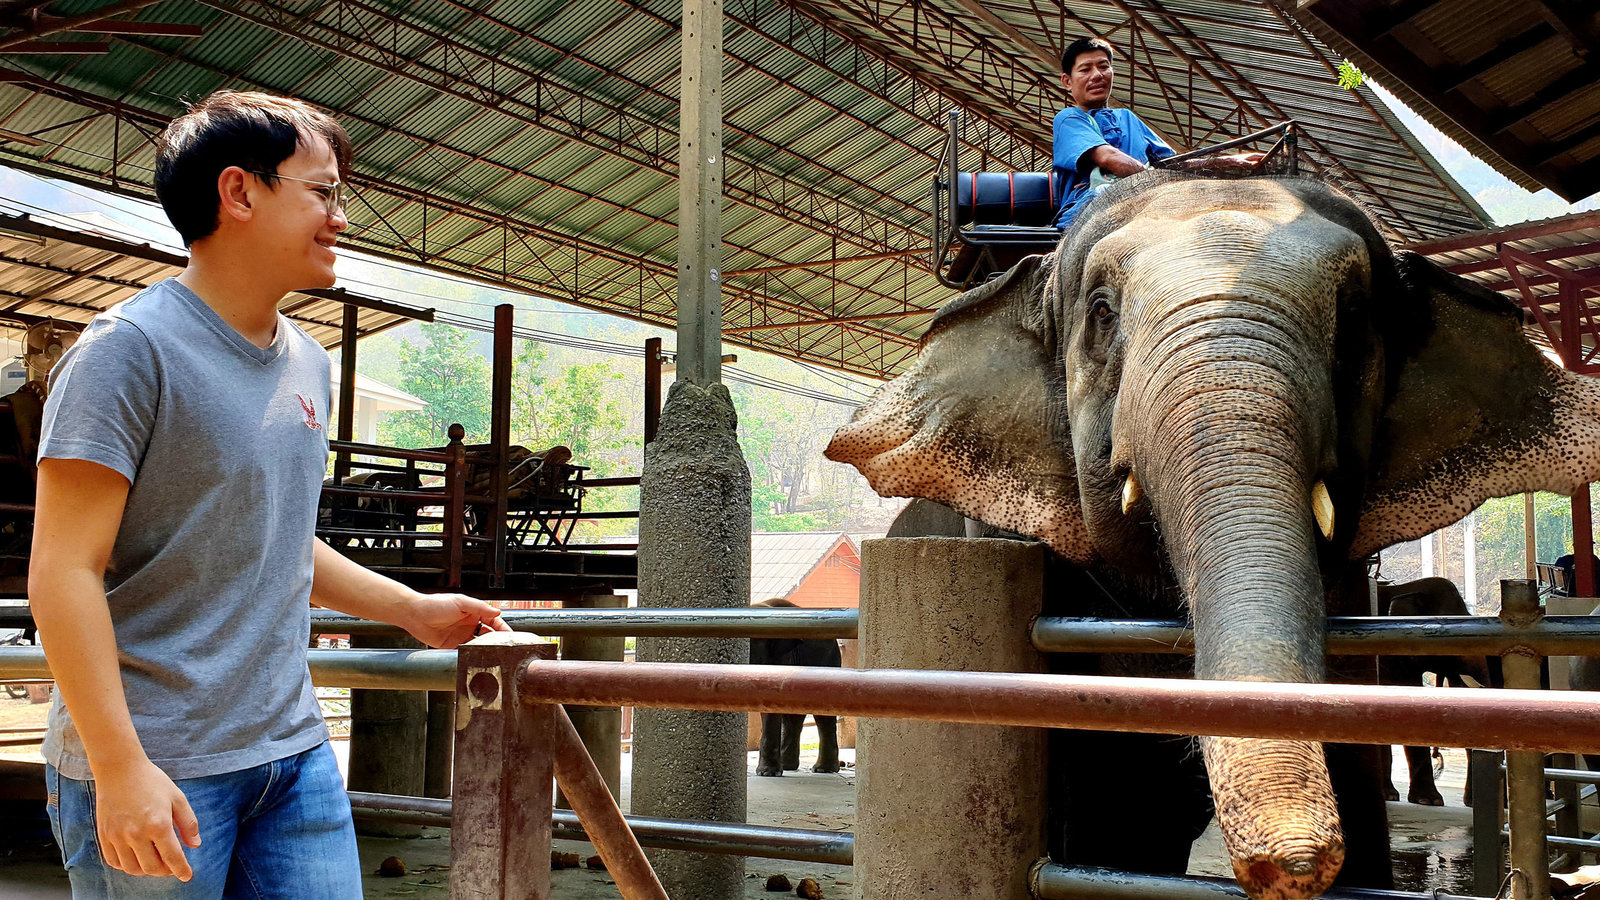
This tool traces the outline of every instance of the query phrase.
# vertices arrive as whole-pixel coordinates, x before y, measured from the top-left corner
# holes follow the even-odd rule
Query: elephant
[[[798,771],[801,736],[806,716],[802,714],[773,714],[762,713],[757,776],[781,776],[784,771]],[[760,665],[842,667],[842,654],[837,642],[830,639],[754,638],[750,641],[750,664]],[[811,769],[817,773],[837,773],[840,769],[837,720],[834,716],[814,715],[820,743],[818,760]],[[776,608],[797,608],[795,604],[779,597],[752,604],[757,607]]]
[[[1487,657],[1406,655],[1381,657],[1379,663],[1379,682],[1386,685],[1422,686],[1424,674],[1433,673],[1438,686],[1499,686],[1498,668]],[[1377,586],[1379,611],[1385,616],[1466,616],[1470,613],[1459,591],[1450,580],[1439,577],[1429,577],[1399,584],[1381,583]],[[1406,746],[1404,750],[1410,774],[1407,801],[1416,805],[1445,806],[1435,783],[1431,747]],[[1386,799],[1396,802],[1400,797],[1392,782],[1392,747],[1384,746],[1381,750]],[[1471,806],[1471,783],[1468,779],[1462,801]]]
[[[1051,254],[1033,256],[946,304],[931,321],[915,362],[872,396],[832,438],[825,455],[856,467],[880,495],[928,498],[997,528],[1039,538],[1062,559],[1063,574],[1051,591],[1055,614],[1191,618],[1196,632],[1193,662],[1123,657],[1060,663],[1106,674],[1188,675],[1217,680],[1372,683],[1377,665],[1371,657],[1325,657],[1324,616],[1370,614],[1364,559],[1458,520],[1489,498],[1534,490],[1568,493],[1600,475],[1600,383],[1556,368],[1524,336],[1524,315],[1508,300],[1445,272],[1422,256],[1391,249],[1358,205],[1314,179],[1264,177],[1229,180],[1170,172],[1147,172],[1117,181],[1084,211]],[[1190,776],[1203,768],[1236,878],[1252,898],[1311,897],[1334,885],[1390,887],[1386,812],[1374,747],[1204,736],[1197,741],[1123,735],[1085,738],[1073,749],[1087,765],[1052,767],[1052,854],[1061,861],[1180,873],[1207,803]],[[1117,774],[1155,760],[1184,791],[1153,828],[1139,802],[1099,803],[1106,786],[1138,780]]]

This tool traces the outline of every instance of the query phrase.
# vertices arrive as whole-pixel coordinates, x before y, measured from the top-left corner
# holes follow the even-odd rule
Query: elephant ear
[[[1088,563],[1093,557],[1082,514],[1077,475],[1066,422],[1053,405],[1050,390],[1059,367],[1046,313],[1047,284],[1054,270],[1055,255],[1027,257],[1000,277],[959,296],[939,312],[923,340],[922,352],[911,369],[879,390],[834,436],[825,452],[829,459],[854,465],[881,496],[926,497],[997,528],[1037,537],[1073,562]]]
[[[1385,336],[1386,365],[1390,373],[1389,398],[1377,430],[1366,493],[1351,556],[1363,557],[1400,541],[1416,539],[1459,520],[1488,499],[1530,491],[1548,491],[1569,495],[1600,476],[1600,380],[1565,372],[1544,356],[1524,335],[1522,312],[1505,298],[1444,272],[1420,256],[1403,251],[1396,256],[1403,296],[1392,307],[1403,331]]]

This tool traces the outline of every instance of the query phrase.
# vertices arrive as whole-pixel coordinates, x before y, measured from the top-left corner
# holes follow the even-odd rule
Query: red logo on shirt
[[[320,430],[324,427],[317,421],[315,407],[313,401],[309,400],[302,395],[296,394],[305,413],[305,425],[312,430]]]

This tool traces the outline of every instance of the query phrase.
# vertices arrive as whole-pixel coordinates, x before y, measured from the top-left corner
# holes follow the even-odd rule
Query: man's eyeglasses
[[[346,210],[348,199],[346,188],[343,182],[327,183],[262,171],[246,170],[262,178],[275,178],[294,181],[326,189],[326,192],[317,192],[322,196],[328,217],[332,217]]]

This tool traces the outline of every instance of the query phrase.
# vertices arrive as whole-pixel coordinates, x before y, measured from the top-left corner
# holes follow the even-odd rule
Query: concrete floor
[[[1439,809],[1393,802],[1389,807],[1399,889],[1470,894],[1472,860],[1470,843],[1471,811],[1459,804],[1466,763],[1461,751],[1447,751],[1446,769],[1438,783],[1449,805]],[[838,775],[820,775],[804,770],[814,760],[802,757],[803,771],[778,778],[756,778],[753,753],[750,760],[749,819],[752,823],[846,831],[854,829],[855,780],[852,769]],[[361,853],[366,879],[365,898],[406,898],[410,900],[442,900],[448,896],[449,831],[428,828],[421,839],[361,839]],[[47,829],[34,841],[0,851],[0,898],[7,900],[66,900],[70,895]],[[754,858],[747,860],[747,898],[775,897],[764,890],[766,875],[782,872],[795,884],[803,877],[816,878],[829,900],[847,900],[855,896],[852,868]],[[554,900],[611,900],[619,895],[605,872],[580,869],[553,872]],[[1220,838],[1214,827],[1197,843],[1191,862],[1191,873],[1226,876],[1230,873]],[[410,871],[399,878],[380,878],[374,874],[381,860],[392,855],[402,858]],[[586,844],[557,841],[557,848],[586,858],[595,852]],[[1396,783],[1403,796],[1406,790],[1404,760],[1397,752]],[[627,795],[629,755],[624,755],[624,799]],[[851,751],[844,751],[845,760],[853,760]]]

